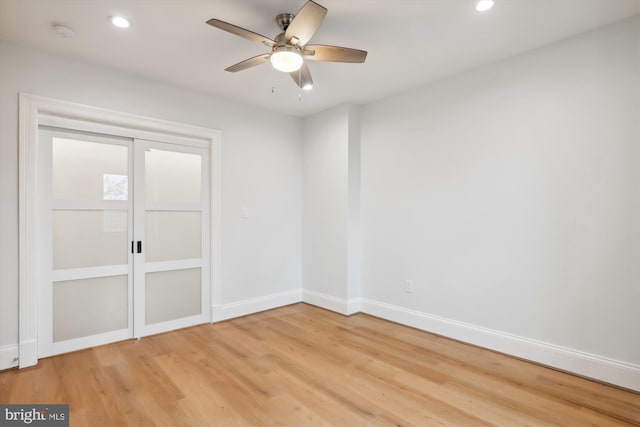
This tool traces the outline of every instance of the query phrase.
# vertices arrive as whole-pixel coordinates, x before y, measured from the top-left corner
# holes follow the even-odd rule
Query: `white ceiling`
[[[304,116],[345,102],[364,103],[406,90],[442,77],[506,57],[640,13],[640,0],[496,0],[495,8],[485,13],[475,12],[475,0],[316,0],[328,9],[328,15],[310,43],[337,45],[367,50],[369,54],[365,64],[309,63],[316,87],[298,98],[300,91],[288,75],[275,71],[267,64],[233,74],[223,71],[227,66],[267,51],[266,47],[206,25],[206,19],[217,18],[271,37],[279,32],[273,17],[282,12],[296,13],[306,0],[0,0],[0,39],[88,62],[99,64],[154,79],[236,100],[243,103],[298,116]],[[124,15],[132,21],[132,27],[126,31],[112,27],[108,17],[115,14]],[[54,23],[68,25],[77,35],[69,40],[61,37],[51,29]]]

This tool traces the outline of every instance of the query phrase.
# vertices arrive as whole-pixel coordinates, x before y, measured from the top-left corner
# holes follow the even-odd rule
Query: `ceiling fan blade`
[[[247,59],[229,67],[225,69],[225,71],[232,72],[236,72],[265,63],[269,61],[270,54],[268,52],[267,54],[263,54]]]
[[[365,60],[367,55],[366,51],[336,46],[322,45],[307,45],[303,52],[305,59],[319,61],[332,62],[363,63]]]
[[[292,78],[299,87],[304,89],[306,85],[307,86],[313,86],[313,81],[311,76],[310,71],[305,61],[302,65],[300,70],[289,73]]]
[[[209,19],[206,23],[212,26],[223,30],[228,32],[239,36],[249,40],[264,44],[271,47],[275,45],[275,42],[267,37],[243,28],[217,19]]]
[[[326,8],[310,0],[303,6],[285,31],[285,39],[290,43],[295,45],[304,46],[313,36],[323,21],[327,12]]]

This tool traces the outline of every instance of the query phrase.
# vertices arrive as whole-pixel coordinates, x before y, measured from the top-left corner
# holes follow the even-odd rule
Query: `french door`
[[[210,319],[209,310],[209,249],[210,223],[209,216],[208,157],[205,149],[148,141],[134,140],[134,170],[145,172],[136,176],[134,187],[134,238],[131,248],[134,253],[134,336],[138,337],[205,322]]]
[[[42,128],[38,132],[41,148],[39,190],[41,208],[38,214],[40,243],[38,281],[38,356],[42,357],[129,338],[140,337],[209,321],[210,266],[209,261],[210,226],[208,177],[209,169],[207,149],[202,147],[78,133]]]

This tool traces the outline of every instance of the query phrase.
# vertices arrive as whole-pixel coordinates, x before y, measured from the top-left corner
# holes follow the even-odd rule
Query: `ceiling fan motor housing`
[[[286,40],[285,36],[285,32],[282,32],[275,37],[274,40],[275,43],[273,47],[273,51],[284,50],[293,51],[301,54],[302,49],[301,47],[291,42]],[[286,49],[279,49],[284,48]]]

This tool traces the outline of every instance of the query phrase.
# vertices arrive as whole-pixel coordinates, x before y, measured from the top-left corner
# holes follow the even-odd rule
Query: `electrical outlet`
[[[413,293],[414,291],[414,284],[413,280],[405,280],[405,293]]]

